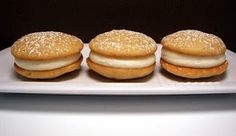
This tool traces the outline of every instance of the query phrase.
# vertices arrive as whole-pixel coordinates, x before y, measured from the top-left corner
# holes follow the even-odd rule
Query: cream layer
[[[91,51],[89,57],[91,61],[98,64],[110,67],[121,68],[143,68],[151,65],[155,63],[156,59],[155,55],[146,56],[144,57],[126,58],[121,58],[107,57],[99,54],[92,52]]]
[[[70,56],[61,58],[46,60],[27,60],[19,59],[15,58],[15,63],[20,67],[27,70],[50,70],[66,66],[73,63],[79,59],[81,55],[82,54],[77,54]]]
[[[196,56],[183,54],[177,53],[173,51],[163,48],[162,47],[162,51],[161,58],[166,61],[172,64],[182,66],[197,68],[207,68],[217,66],[225,62],[226,58],[225,54],[220,55],[216,56]]]

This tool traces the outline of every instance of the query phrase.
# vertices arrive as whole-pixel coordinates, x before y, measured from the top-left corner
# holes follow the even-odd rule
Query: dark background
[[[84,42],[88,42],[95,36],[100,33],[114,29],[127,29],[142,32],[150,36],[159,42],[163,36],[182,29],[196,29],[215,34],[222,38],[228,48],[236,52],[236,7],[233,1],[217,0],[143,0],[139,1],[135,0],[69,0],[65,1],[61,0],[41,0],[37,1],[31,0],[6,0],[0,2],[0,49],[1,49],[11,46],[13,42],[22,36],[31,32],[52,30],[55,31],[60,31],[75,35],[82,39]]]

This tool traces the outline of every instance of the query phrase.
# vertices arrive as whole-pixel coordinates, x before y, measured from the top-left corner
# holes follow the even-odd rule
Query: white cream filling
[[[207,68],[217,66],[225,62],[226,58],[225,54],[224,54],[217,56],[195,56],[182,54],[174,52],[164,48],[162,48],[162,53],[161,58],[166,61],[172,64],[182,66],[197,68]]]
[[[27,60],[19,59],[15,58],[15,63],[20,67],[27,70],[49,70],[58,68],[66,66],[73,63],[79,59],[81,55],[82,54],[78,54],[70,56],[67,57],[54,59],[48,60]]]
[[[89,56],[90,60],[94,62],[95,63],[106,66],[110,67],[121,68],[143,68],[151,65],[155,63],[156,59],[155,55],[151,55],[146,57],[142,57],[128,58],[118,58],[108,57],[97,54],[93,52],[91,52]]]

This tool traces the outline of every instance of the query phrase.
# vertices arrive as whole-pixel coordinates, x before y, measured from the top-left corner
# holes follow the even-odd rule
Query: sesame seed
[[[181,51],[184,53],[189,54],[187,53],[191,54],[191,50],[193,54],[194,51],[196,54],[206,54],[204,55],[211,54],[220,54],[225,51],[225,45],[222,40],[218,37],[212,34],[210,34],[196,30],[182,30],[166,36],[163,38],[161,43],[165,46],[167,46],[172,49],[175,48],[175,50]]]
[[[15,42],[12,47],[12,51],[16,53],[14,54],[20,54],[25,53],[23,54],[27,57],[25,58],[31,57],[40,58],[44,57],[51,56],[54,54],[57,56],[65,54],[69,51],[74,48],[77,50],[78,50],[83,47],[78,46],[78,42],[79,43],[83,42],[78,38],[74,36],[70,35],[60,32],[46,31],[48,32],[37,32],[29,34],[26,35],[22,37]]]
[[[156,47],[157,45],[154,40],[150,37],[144,34],[137,32],[126,30],[114,30],[100,34],[93,39],[91,40],[90,45],[91,48],[101,50],[105,52],[106,51],[113,51],[114,54],[125,54],[122,52],[127,52],[131,53],[131,54],[128,55],[137,54],[143,52],[147,54],[153,53],[156,51]]]

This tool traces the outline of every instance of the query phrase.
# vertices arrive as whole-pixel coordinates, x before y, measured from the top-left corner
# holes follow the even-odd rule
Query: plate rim
[[[17,81],[13,82],[5,81],[0,81],[0,93],[22,93],[31,94],[29,93],[38,94],[62,94],[93,95],[175,95],[198,94],[217,94],[236,93],[236,82],[228,82],[224,83],[224,87],[220,82],[186,82],[168,83],[166,86],[163,82],[156,85],[152,86],[152,84],[143,82],[137,82],[139,83],[132,82],[124,83],[110,82],[112,83],[101,82],[93,83],[93,86],[89,86],[88,87],[89,83],[85,83],[77,85],[74,83],[64,82],[33,82]],[[230,50],[226,50],[226,55],[230,55],[236,58],[236,53]],[[0,56],[9,51],[10,46],[0,51]],[[185,90],[181,89],[182,86],[192,86]],[[39,88],[44,84],[45,88]],[[60,86],[60,88],[56,88],[56,86]],[[84,45],[88,48],[87,44]],[[68,87],[71,89],[66,89]]]

